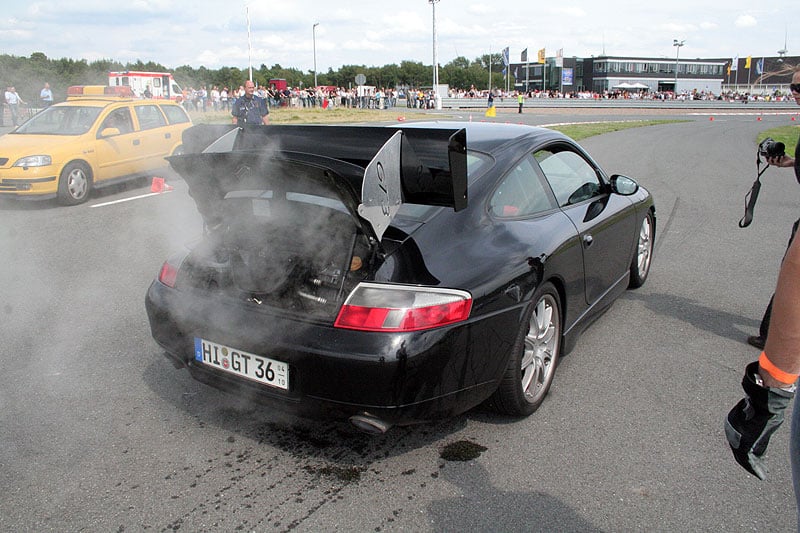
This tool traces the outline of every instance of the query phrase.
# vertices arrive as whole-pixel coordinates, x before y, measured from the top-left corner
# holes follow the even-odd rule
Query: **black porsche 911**
[[[199,124],[184,133],[185,153],[168,159],[184,179],[204,221],[203,237],[188,250],[167,260],[145,297],[153,337],[177,367],[186,367],[197,380],[304,416],[348,419],[363,431],[384,432],[390,427],[457,415],[485,402],[504,415],[527,416],[538,408],[551,386],[559,355],[569,350],[582,330],[626,289],[640,287],[648,277],[655,234],[655,207],[651,194],[627,176],[606,174],[576,142],[555,131],[522,125],[442,122],[390,126],[261,126],[244,129]]]

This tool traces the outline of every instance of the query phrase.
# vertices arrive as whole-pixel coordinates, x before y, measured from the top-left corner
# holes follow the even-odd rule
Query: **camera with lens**
[[[758,146],[758,155],[766,159],[775,158],[779,158],[785,155],[785,143],[775,141],[771,138],[767,136]]]
[[[752,222],[755,206],[761,186],[760,177],[766,169],[770,166],[768,162],[764,169],[760,169],[764,159],[768,160],[774,158],[778,159],[785,155],[785,143],[778,142],[767,136],[758,146],[756,162],[757,168],[757,177],[750,190],[745,197],[745,215],[739,222],[739,227],[744,228],[748,226]]]

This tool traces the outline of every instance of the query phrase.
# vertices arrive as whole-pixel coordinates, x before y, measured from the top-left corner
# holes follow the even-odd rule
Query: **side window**
[[[536,171],[531,157],[527,157],[507,174],[492,196],[490,202],[491,212],[498,217],[517,217],[535,214],[555,207],[545,185]]]
[[[121,134],[129,133],[133,130],[130,110],[127,108],[120,108],[111,111],[104,121],[99,130],[101,131],[106,128],[117,128]]]
[[[542,171],[546,177],[560,206],[565,206],[578,203],[598,195],[602,192],[601,182],[594,168],[579,154],[568,149],[546,149],[537,151],[534,155]]]
[[[136,105],[135,108],[136,115],[142,130],[152,129],[165,126],[166,122],[164,117],[159,109],[158,105]]]
[[[169,123],[172,124],[186,123],[190,121],[188,116],[183,108],[177,105],[164,105],[160,107],[166,116]]]

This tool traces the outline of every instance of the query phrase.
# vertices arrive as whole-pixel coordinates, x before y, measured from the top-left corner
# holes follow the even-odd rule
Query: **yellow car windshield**
[[[47,108],[34,116],[17,129],[13,134],[75,135],[80,135],[85,133],[92,127],[103,108],[87,106],[56,106]]]

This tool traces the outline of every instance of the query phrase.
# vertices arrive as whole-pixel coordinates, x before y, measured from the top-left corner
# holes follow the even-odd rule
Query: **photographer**
[[[765,345],[758,360],[747,365],[742,382],[745,398],[736,404],[726,417],[724,425],[726,436],[735,459],[745,469],[762,480],[766,477],[765,455],[771,436],[783,422],[785,409],[795,396],[796,383],[800,374],[800,241],[793,238],[799,224],[799,220],[794,225],[791,239],[782,263],[775,292],[765,315],[766,331],[762,331],[762,339]],[[798,527],[800,531],[800,405],[795,405],[792,414],[790,441],[790,455],[794,492],[798,505]],[[793,157],[783,155],[769,158],[769,164],[780,167],[793,167],[796,177],[800,183],[800,138]],[[796,102],[800,105],[800,67],[794,73],[790,87]]]
[[[800,137],[793,157],[783,154],[776,157],[767,157],[767,164],[777,167],[793,167],[796,179],[800,184],[800,153]],[[773,304],[774,294],[764,313],[759,329],[759,334],[748,337],[747,342],[751,345],[759,349],[764,349],[768,333]],[[800,66],[795,68],[790,87],[791,93],[798,105],[800,105]],[[792,230],[787,248],[790,246],[800,223],[800,218],[793,225]]]

